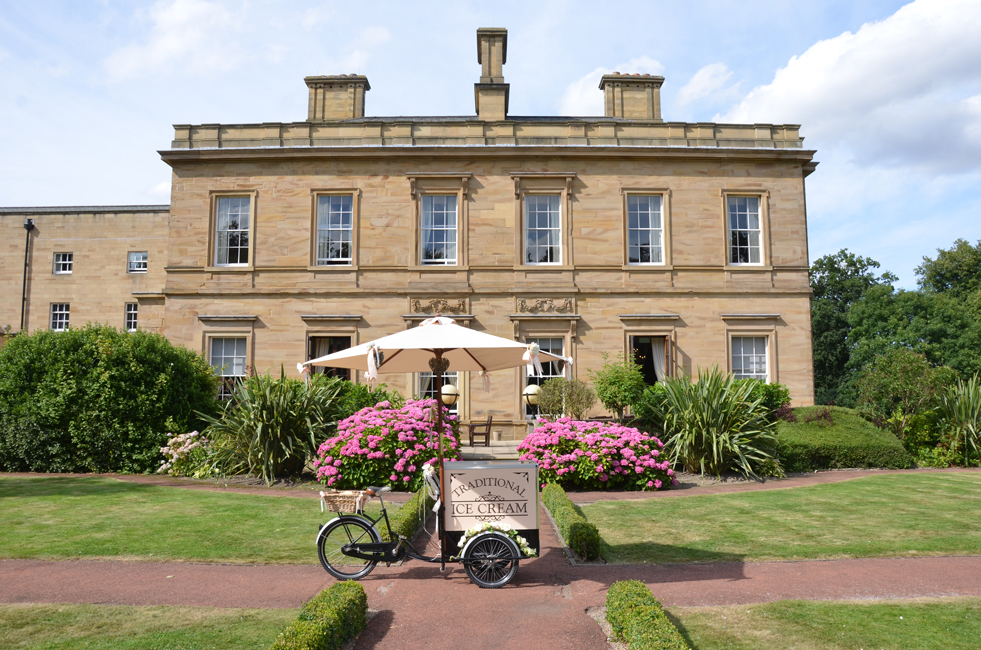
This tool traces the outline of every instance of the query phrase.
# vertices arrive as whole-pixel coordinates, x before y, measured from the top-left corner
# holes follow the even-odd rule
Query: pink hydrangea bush
[[[633,428],[611,423],[576,421],[569,418],[562,418],[552,422],[538,420],[539,425],[518,447],[521,460],[537,461],[541,483],[555,482],[566,488],[586,490],[651,490],[664,489],[677,484],[671,465],[662,454],[664,445],[657,438]]]
[[[398,490],[415,491],[422,486],[422,466],[437,461],[438,437],[435,419],[435,399],[407,400],[404,406],[396,409],[387,401],[380,402],[374,407],[365,408],[339,422],[336,435],[320,445],[313,464],[318,480],[327,486],[338,489],[360,489],[370,485],[379,486],[389,485]],[[457,435],[458,421],[443,406],[444,420],[444,459],[457,460],[459,456]]]
[[[157,473],[164,473],[174,476],[186,476],[199,477],[206,476],[209,472],[207,460],[210,449],[210,441],[197,431],[176,435],[169,438],[166,446],[159,449],[165,459],[158,468]]]

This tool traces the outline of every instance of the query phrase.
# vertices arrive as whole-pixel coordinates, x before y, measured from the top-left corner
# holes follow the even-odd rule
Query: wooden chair
[[[469,438],[469,443],[471,447],[475,445],[474,441],[476,435],[476,437],[484,436],[484,446],[490,446],[490,436],[493,417],[491,414],[485,422],[472,422],[468,424]]]

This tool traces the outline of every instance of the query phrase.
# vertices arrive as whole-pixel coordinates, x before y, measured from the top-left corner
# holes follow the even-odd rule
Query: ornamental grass
[[[366,486],[389,486],[402,491],[418,490],[423,484],[422,465],[436,463],[439,440],[437,431],[434,399],[409,400],[400,408],[393,408],[389,401],[379,402],[376,406],[365,408],[339,422],[336,435],[320,445],[313,464],[320,482],[335,489],[360,489]],[[456,416],[451,415],[442,407],[444,416],[444,460],[455,460],[459,458]]]
[[[538,420],[539,426],[518,445],[521,460],[535,461],[539,467],[539,477],[542,483],[555,483],[567,488],[586,490],[657,490],[677,484],[671,465],[662,455],[663,443],[656,438],[635,428],[613,423],[587,422],[562,418],[552,422]]]

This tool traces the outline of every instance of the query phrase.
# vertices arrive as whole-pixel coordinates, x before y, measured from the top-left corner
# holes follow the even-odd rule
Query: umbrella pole
[[[441,350],[435,350],[436,356],[429,361],[429,366],[434,374],[437,416],[436,420],[438,435],[438,460],[439,474],[440,506],[437,514],[438,536],[440,547],[440,560],[441,572],[445,572],[446,552],[447,546],[445,536],[445,493],[443,447],[444,442],[443,438],[444,432],[442,402],[442,394],[443,374],[449,366],[449,360],[442,358]]]

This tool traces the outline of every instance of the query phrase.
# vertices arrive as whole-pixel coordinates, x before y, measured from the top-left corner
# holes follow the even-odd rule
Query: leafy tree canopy
[[[978,292],[981,287],[981,240],[974,247],[964,239],[958,239],[950,249],[938,249],[936,260],[924,256],[923,264],[916,268],[916,272],[919,277],[918,284],[924,290],[937,293],[945,293],[955,296],[963,296]]]
[[[836,402],[841,405],[855,405],[848,368],[850,356],[849,351],[849,333],[851,329],[847,316],[849,308],[863,296],[866,291],[873,287],[890,287],[898,278],[887,271],[877,276],[875,271],[880,265],[874,260],[852,254],[845,248],[836,253],[819,258],[811,265],[810,280],[813,293],[812,304],[812,328],[814,363],[815,396],[818,403]]]

